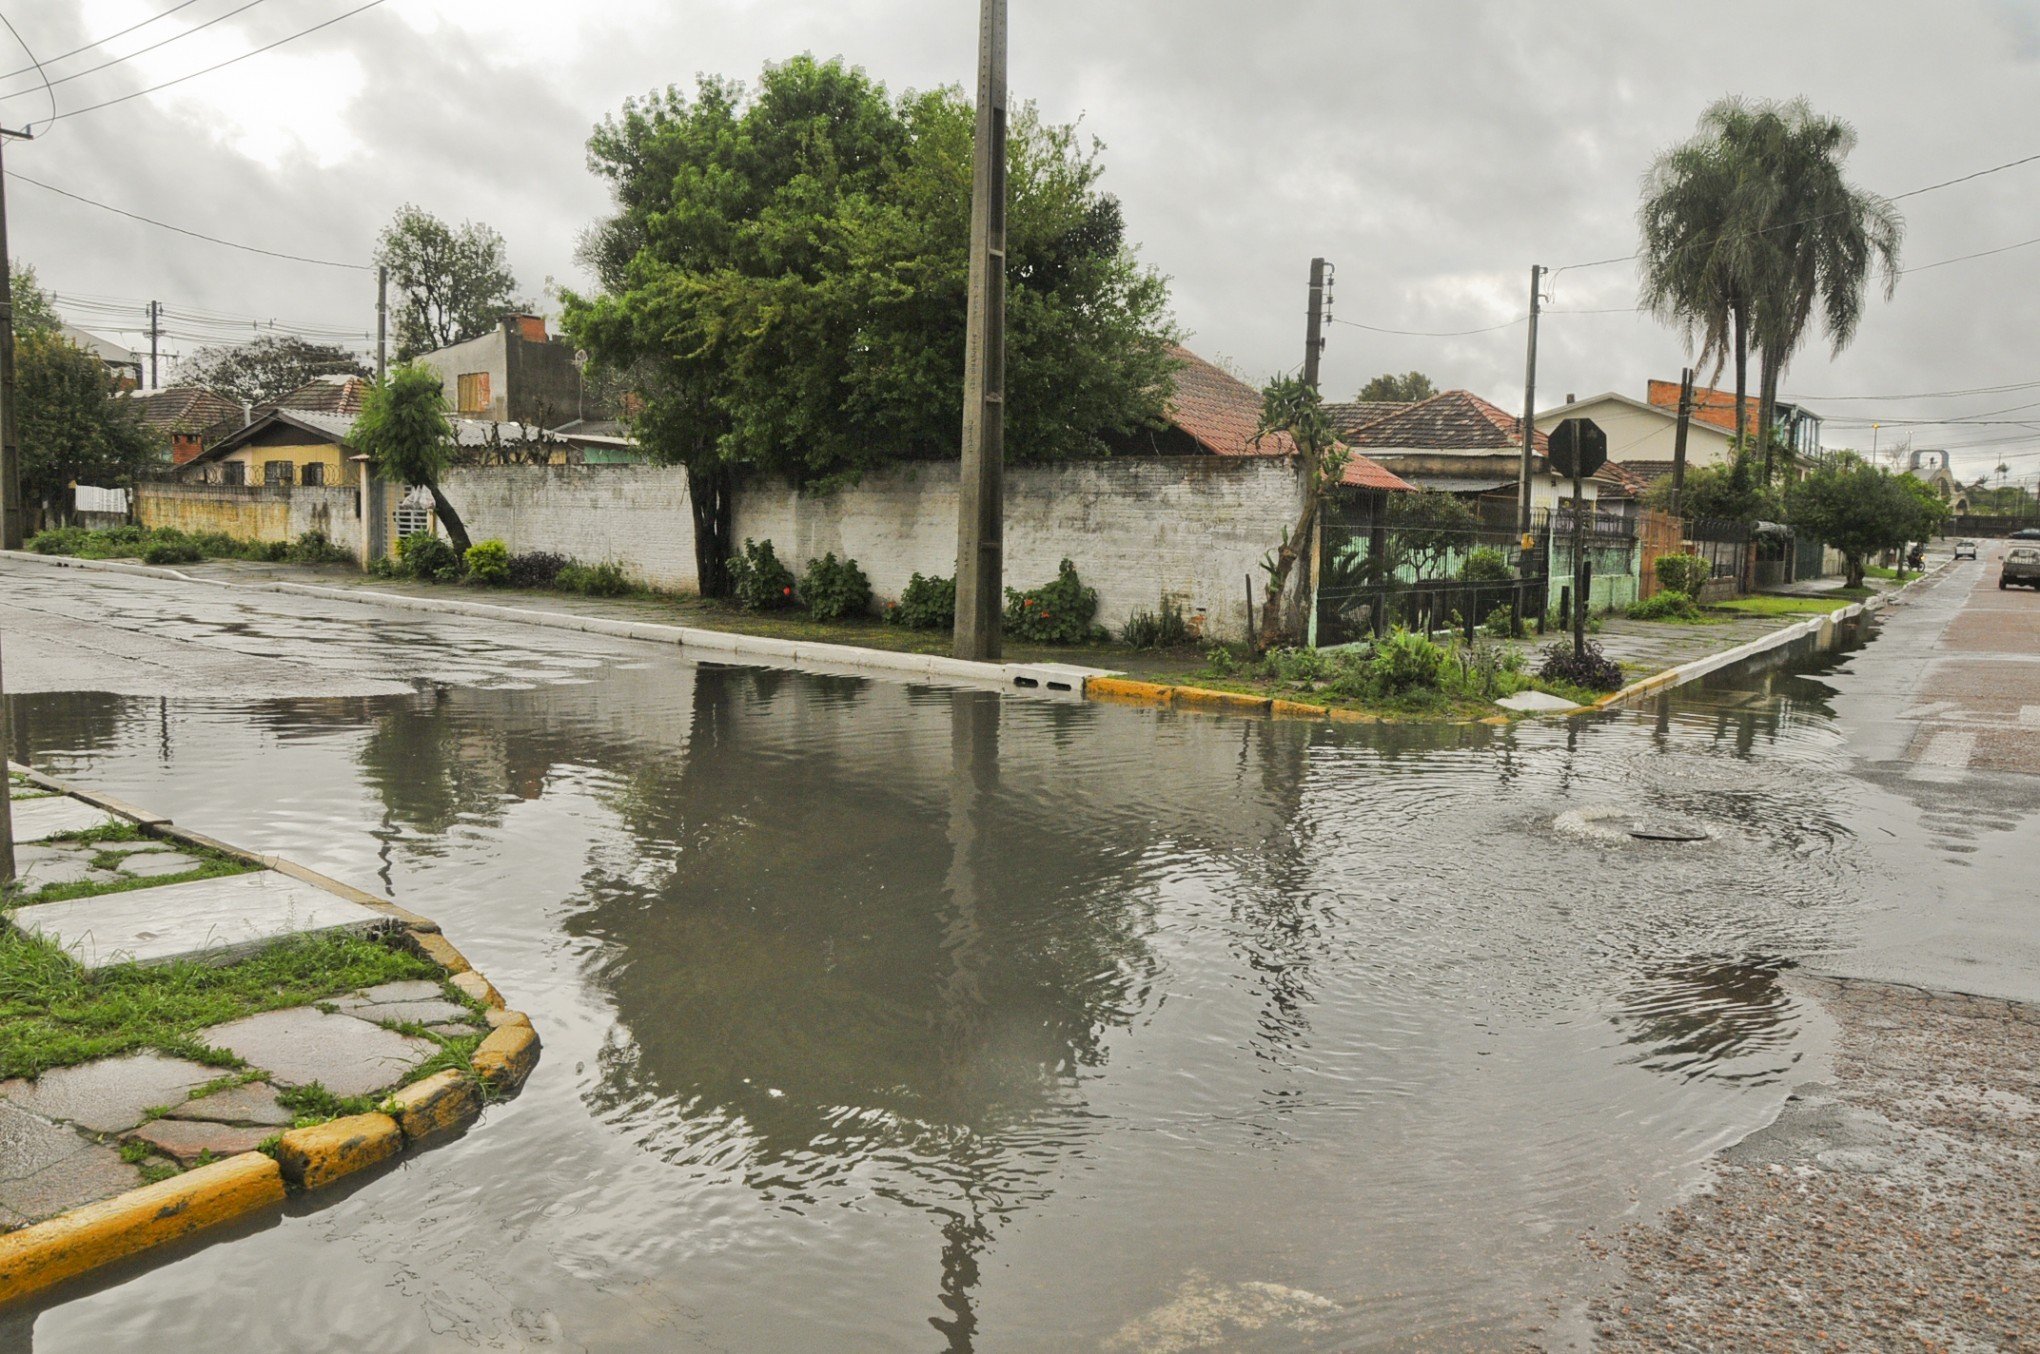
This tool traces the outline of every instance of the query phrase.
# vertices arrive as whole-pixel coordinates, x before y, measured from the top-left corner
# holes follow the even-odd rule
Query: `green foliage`
[[[1514,606],[1506,603],[1492,609],[1480,624],[1481,632],[1490,637],[1501,638],[1513,636],[1516,628],[1515,611]]]
[[[484,586],[501,586],[509,581],[509,551],[506,543],[499,539],[486,539],[470,546],[464,555],[466,575],[471,582]]]
[[[1444,663],[1444,650],[1427,636],[1398,627],[1388,636],[1375,644],[1369,666],[1378,690],[1388,696],[1402,695],[1415,688],[1436,686]]]
[[[405,204],[378,238],[375,261],[390,268],[390,280],[400,295],[396,315],[397,356],[400,361],[490,332],[504,315],[529,308],[514,296],[515,284],[501,235],[486,225],[469,221],[454,229],[417,206]]]
[[[34,266],[16,262],[11,271],[13,321],[17,338],[28,333],[54,331],[61,326],[62,320],[47,292],[41,290]]]
[[[1493,547],[1479,547],[1468,553],[1461,566],[1459,576],[1462,581],[1481,583],[1513,581],[1515,576],[1503,551]]]
[[[288,335],[264,335],[249,341],[201,348],[177,363],[176,378],[182,384],[202,386],[248,405],[273,401],[320,378],[334,375],[371,376],[370,370],[349,350]]]
[[[335,544],[323,531],[310,530],[303,533],[288,546],[287,557],[292,562],[310,564],[351,562],[356,558],[352,552]]]
[[[1053,644],[1081,644],[1090,640],[1099,597],[1096,590],[1082,584],[1070,559],[1061,560],[1056,580],[1026,592],[1008,588],[1003,624],[1006,635],[1030,642]]]
[[[1625,612],[1628,618],[1639,620],[1690,620],[1699,618],[1703,614],[1689,593],[1665,587],[1650,597],[1630,604]]]
[[[1712,576],[1712,566],[1704,556],[1680,553],[1660,556],[1653,565],[1656,580],[1660,587],[1666,590],[1686,595],[1689,599],[1698,595],[1701,589]]]
[[[1787,493],[1786,516],[1791,525],[1842,552],[1847,562],[1847,587],[1861,586],[1864,563],[1871,554],[1931,538],[1949,511],[1932,489],[1910,475],[1898,475],[1858,461],[1845,461],[1821,467],[1794,484]]]
[[[1354,398],[1356,402],[1419,402],[1433,397],[1438,394],[1429,377],[1421,371],[1413,370],[1399,376],[1393,373],[1384,373],[1373,378],[1364,385]]]
[[[1782,510],[1776,495],[1761,483],[1761,468],[1748,452],[1738,451],[1728,464],[1689,469],[1679,501],[1679,514],[1688,519],[1709,519],[1747,523],[1762,520],[1777,520]],[[1648,505],[1662,510],[1670,506],[1671,480],[1667,476],[1655,482],[1644,496]]]
[[[512,555],[507,562],[507,584],[512,587],[545,589],[553,587],[562,571],[571,563],[566,557],[552,552],[537,551]]]
[[[886,622],[915,630],[952,629],[955,621],[955,579],[938,576],[924,576],[917,572],[912,575],[898,600],[888,605],[884,614]]]
[[[440,376],[428,368],[413,365],[398,367],[366,396],[350,437],[351,444],[367,454],[375,474],[395,483],[423,486],[431,492],[439,521],[446,529],[454,550],[464,554],[471,544],[461,517],[439,486],[441,477],[452,460],[456,444]]]
[[[617,563],[605,561],[591,566],[571,563],[560,568],[555,576],[554,587],[561,591],[600,597],[614,597],[627,595],[632,589],[630,581]]]
[[[1545,647],[1537,675],[1543,680],[1565,683],[1590,691],[1612,691],[1620,689],[1624,683],[1620,665],[1605,655],[1597,642],[1588,639],[1577,656],[1570,643],[1555,643]]]
[[[426,582],[452,581],[460,578],[463,557],[447,542],[428,530],[405,535],[398,541],[398,558],[402,574]]]
[[[39,553],[99,559],[140,558],[151,564],[186,563],[211,558],[274,562],[289,560],[307,563],[347,561],[354,556],[334,545],[321,532],[306,532],[295,542],[268,542],[241,540],[219,532],[187,533],[172,527],[148,529],[132,525],[93,530],[76,526],[45,529],[27,540],[26,547]]]
[[[727,562],[732,597],[744,608],[755,611],[789,608],[797,605],[794,575],[777,557],[771,541],[758,542],[746,537],[741,552]]]
[[[815,619],[824,621],[869,613],[873,594],[868,579],[854,561],[847,558],[839,562],[832,552],[819,559],[810,560],[799,584],[798,595]]]
[[[23,495],[28,502],[59,501],[71,483],[113,487],[132,483],[140,474],[168,459],[162,438],[144,422],[139,403],[117,397],[117,383],[97,356],[71,344],[55,329],[23,332],[16,341],[16,416]]]
[[[1137,612],[1130,615],[1122,631],[1121,639],[1135,650],[1148,650],[1179,647],[1189,642],[1189,628],[1182,609],[1169,599],[1163,599],[1159,612]]]
[[[1434,489],[1388,495],[1386,548],[1376,562],[1376,571],[1385,577],[1407,568],[1421,577],[1433,577],[1443,570],[1450,554],[1468,542],[1479,523],[1472,509],[1455,495]]]
[[[141,558],[146,565],[169,565],[196,562],[204,557],[197,544],[187,539],[157,539],[149,543],[143,550]]]

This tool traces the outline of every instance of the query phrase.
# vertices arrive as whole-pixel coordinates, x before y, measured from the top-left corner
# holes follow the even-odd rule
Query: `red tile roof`
[[[1367,424],[1409,407],[1410,402],[1398,401],[1350,401],[1346,402],[1328,402],[1323,406],[1333,422],[1335,430],[1342,439],[1349,439]]]
[[[1521,448],[1521,421],[1493,404],[1465,390],[1451,390],[1400,409],[1365,425],[1346,436],[1355,447],[1412,451],[1498,451]],[[1543,432],[1533,433],[1533,448],[1538,455],[1548,452],[1548,440]]]
[[[320,377],[260,407],[259,412],[275,409],[287,409],[340,414],[355,414],[360,412],[363,399],[373,384],[360,376],[350,376]]]
[[[1182,365],[1175,374],[1175,389],[1168,411],[1169,420],[1211,454],[1236,457],[1284,457],[1297,455],[1296,443],[1288,433],[1277,433],[1255,440],[1262,404],[1259,391],[1179,345],[1170,351]],[[1372,460],[1356,453],[1350,457],[1342,473],[1342,483],[1356,487],[1394,491],[1408,490],[1412,487]]]
[[[137,391],[125,396],[140,406],[143,420],[151,426],[178,433],[200,433],[214,425],[229,421],[237,425],[243,420],[243,408],[238,402],[202,386],[175,386],[147,392]]]

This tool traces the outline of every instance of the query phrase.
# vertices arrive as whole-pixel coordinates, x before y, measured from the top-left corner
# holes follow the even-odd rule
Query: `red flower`
[[[1023,607],[1030,607],[1034,605],[1033,599],[1023,599]]]
[[[793,593],[793,589],[790,585],[782,588],[783,595],[790,597]]]

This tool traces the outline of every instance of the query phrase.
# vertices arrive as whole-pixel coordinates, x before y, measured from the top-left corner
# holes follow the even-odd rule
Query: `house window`
[[[489,372],[460,373],[456,378],[457,390],[457,412],[466,415],[487,414],[491,400],[491,381]]]
[[[263,481],[266,486],[282,486],[287,487],[292,484],[295,476],[295,466],[293,462],[285,460],[266,461],[263,466]]]
[[[323,486],[325,482],[325,474],[326,466],[322,463],[315,462],[303,464],[300,471],[300,483],[307,487]]]
[[[239,461],[223,462],[220,468],[220,484],[233,486],[242,486],[246,484],[247,463]]]

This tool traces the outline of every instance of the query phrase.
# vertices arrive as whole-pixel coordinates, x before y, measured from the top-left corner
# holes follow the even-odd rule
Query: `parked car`
[[[1978,546],[1974,540],[1960,540],[1955,543],[1953,558],[1959,560],[1966,558],[1974,561],[1977,557]]]
[[[2011,533],[2008,539],[2016,541],[2029,540],[2040,541],[2040,528],[2023,528]]]
[[[2015,585],[2040,589],[2040,546],[2016,546],[2007,551],[2002,567],[1999,583],[2000,590]]]

